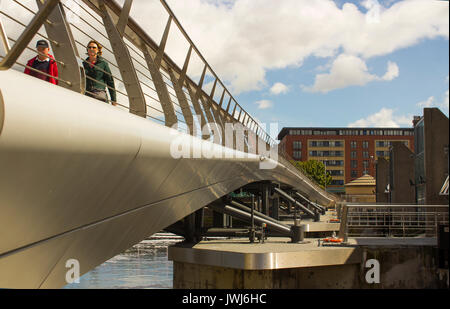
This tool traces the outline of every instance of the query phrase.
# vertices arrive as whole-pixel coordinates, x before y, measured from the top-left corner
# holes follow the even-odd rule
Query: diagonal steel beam
[[[200,118],[200,124],[202,132],[202,138],[206,140],[210,138],[211,134],[211,133],[206,125],[207,123],[204,113],[199,103],[199,99],[197,93],[197,89],[194,89],[192,85],[188,82],[187,87],[188,91],[191,98],[191,101],[194,107],[194,109],[196,113]],[[207,114],[206,112],[205,110],[205,114]]]
[[[172,16],[169,16],[163,35],[158,49],[156,53],[156,56],[154,61],[157,66],[158,70],[161,66],[161,63],[163,58],[166,45],[169,33],[172,20]]]
[[[98,0],[101,9],[103,10],[102,19],[112,47],[117,64],[118,64],[122,79],[124,81],[129,100],[130,112],[146,119],[147,113],[147,108],[145,98],[135,69],[132,60],[131,56],[122,37],[116,27],[109,12],[106,7],[104,0]]]
[[[117,29],[118,31],[122,38],[124,35],[125,29],[127,25],[130,13],[133,0],[125,0],[125,2],[120,15],[117,25]]]
[[[170,97],[170,95],[161,73],[158,65],[152,58],[148,49],[144,56],[146,61],[157,93],[164,113],[165,119],[165,126],[172,127],[178,123],[178,120],[175,113],[174,105]]]
[[[176,77],[174,71],[171,69],[169,69],[169,74],[179,102],[184,117],[187,125],[189,129],[190,134],[193,135],[195,134],[194,128],[193,117],[192,113],[190,108],[185,94],[179,81]]]
[[[48,17],[49,23],[43,23],[48,36],[53,39],[50,42],[52,48],[52,52],[57,60],[65,64],[61,65],[58,65],[58,77],[65,81],[69,81],[71,84],[61,83],[58,85],[80,93],[83,93],[85,89],[85,77],[84,70],[80,70],[78,62],[79,54],[68,22],[65,15],[64,9],[61,3],[59,3]],[[36,0],[39,9],[43,9],[44,5],[41,0]]]
[[[51,13],[58,4],[60,0],[47,0],[43,7],[36,14],[17,40],[16,42],[0,63],[0,70],[6,70],[12,67],[17,60],[28,45],[34,37],[42,25],[47,19]]]

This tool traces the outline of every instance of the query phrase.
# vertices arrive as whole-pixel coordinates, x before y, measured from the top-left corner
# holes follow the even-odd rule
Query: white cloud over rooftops
[[[349,124],[348,127],[391,127],[395,128],[404,127],[408,127],[412,125],[412,121],[413,117],[412,115],[394,115],[394,110],[387,108],[382,108],[381,110],[365,118],[360,119],[354,122]]]

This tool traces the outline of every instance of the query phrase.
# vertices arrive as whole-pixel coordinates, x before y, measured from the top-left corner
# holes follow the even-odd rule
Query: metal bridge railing
[[[169,16],[160,43],[156,44],[129,16],[132,0],[126,0],[123,8],[113,0],[14,0],[3,2],[0,11],[0,35],[5,49],[0,54],[0,71],[12,68],[23,70],[27,60],[38,53],[33,47],[37,37],[48,40],[60,70],[59,85],[81,93],[86,93],[85,84],[86,79],[82,67],[87,42],[93,39],[99,42],[103,47],[103,57],[111,69],[110,76],[114,79],[115,88],[104,85],[117,93],[117,102],[109,102],[130,112],[171,127],[175,125],[179,130],[192,134],[196,132],[205,139],[224,142],[225,123],[241,124],[269,147],[276,147],[277,143],[271,138],[254,118],[239,105],[197,48],[165,1],[155,0]],[[189,48],[182,68],[178,67],[165,51],[169,32],[176,31],[186,40]],[[201,60],[203,71],[198,82],[193,82],[198,76],[189,76],[188,70],[194,56]],[[215,132],[211,129],[211,125],[218,126],[222,131],[221,139],[214,139]],[[200,125],[206,125],[209,130],[209,134],[204,134]],[[207,89],[205,80],[211,80],[212,89]],[[245,152],[250,152],[248,140],[246,140]],[[66,18],[70,14],[72,18]]]
[[[449,205],[414,205],[392,204],[380,205],[382,204],[344,204],[340,212],[341,223],[339,237],[345,240],[349,237],[436,237],[439,225],[448,224],[449,220]]]

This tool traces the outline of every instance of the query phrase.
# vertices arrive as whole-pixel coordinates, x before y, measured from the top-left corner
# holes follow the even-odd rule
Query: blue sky
[[[266,88],[260,91],[252,91],[239,94],[236,99],[261,121],[268,122],[279,121],[280,127],[287,126],[318,126],[347,127],[348,125],[378,112],[383,108],[392,109],[394,115],[400,116],[422,115],[423,107],[418,106],[418,103],[427,101],[430,97],[434,98],[432,106],[439,107],[448,117],[448,108],[441,106],[445,99],[445,94],[448,89],[449,43],[446,39],[441,38],[432,40],[426,40],[416,45],[402,49],[385,56],[374,57],[366,62],[370,71],[380,75],[384,72],[387,61],[394,61],[399,66],[399,76],[390,82],[375,81],[362,86],[351,86],[326,93],[312,93],[302,90],[300,85],[304,84],[308,85],[313,84],[317,67],[327,63],[329,59],[308,58],[300,68],[290,68],[267,71],[267,79],[270,85],[280,82],[288,86],[289,90],[286,94],[275,95],[270,93],[270,88]],[[265,109],[258,109],[258,105],[253,103],[262,100],[267,100],[273,102],[273,107]],[[403,127],[410,124],[398,123]]]

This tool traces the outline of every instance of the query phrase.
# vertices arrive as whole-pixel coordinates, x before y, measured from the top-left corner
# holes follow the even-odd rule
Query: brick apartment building
[[[294,160],[300,161],[315,160],[321,161],[325,163],[327,172],[330,172],[333,179],[331,185],[327,186],[328,191],[342,195],[345,191],[344,185],[366,174],[375,177],[375,162],[380,157],[389,158],[389,148],[394,140],[401,142],[414,152],[414,128],[315,128],[297,127],[295,128],[283,128],[278,135],[280,151],[288,155]]]

